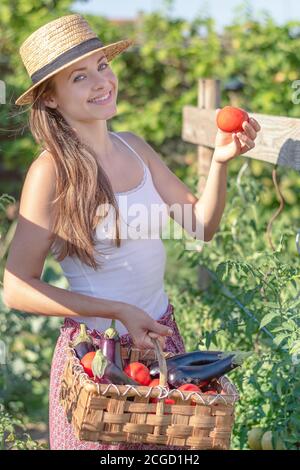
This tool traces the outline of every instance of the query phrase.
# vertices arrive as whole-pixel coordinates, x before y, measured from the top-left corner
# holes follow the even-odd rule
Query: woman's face
[[[116,101],[118,89],[118,81],[116,76],[113,72],[103,52],[99,51],[86,58],[71,65],[53,77],[55,93],[51,98],[45,100],[45,104],[53,108],[57,108],[65,118],[73,123],[77,121],[106,120],[110,118],[116,114]],[[97,97],[105,97],[110,91],[111,95],[107,102],[94,103],[90,101]]]

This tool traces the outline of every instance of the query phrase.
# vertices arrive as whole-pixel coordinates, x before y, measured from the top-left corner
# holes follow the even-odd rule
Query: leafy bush
[[[165,240],[168,253],[166,276],[166,288],[175,307],[176,316],[188,350],[201,346],[256,351],[243,368],[230,375],[242,394],[237,407],[233,444],[235,448],[246,448],[246,432],[253,424],[278,432],[289,448],[297,448],[299,440],[299,367],[296,360],[299,349],[299,325],[298,302],[299,278],[298,255],[295,248],[295,234],[299,217],[300,175],[286,169],[278,169],[281,189],[286,203],[284,210],[273,223],[272,238],[275,250],[271,249],[266,236],[267,223],[278,205],[272,181],[270,165],[251,160],[248,170],[239,173],[244,158],[230,163],[227,204],[219,231],[201,253],[185,250],[182,241]],[[234,98],[247,111],[299,117],[299,107],[291,105],[292,82],[297,79],[299,67],[299,22],[291,22],[279,26],[268,16],[258,19],[243,12],[221,35],[217,34],[213,19],[201,14],[191,21],[166,16],[157,12],[144,16],[141,25],[114,25],[106,18],[84,14],[105,43],[117,41],[123,37],[135,36],[138,44],[119,56],[111,65],[119,80],[118,115],[114,118],[113,127],[116,131],[129,130],[144,137],[165,159],[168,165],[196,194],[197,171],[195,146],[181,140],[183,105],[197,105],[197,83],[199,78],[214,77],[222,80],[221,106],[229,103],[233,95],[223,85],[237,77],[245,86]],[[52,355],[60,324],[60,319],[37,317],[8,309],[0,303],[0,335],[7,348],[7,365],[0,368],[0,401],[3,406],[0,413],[0,435],[2,442],[9,435],[13,446],[15,438],[14,426],[21,421],[25,426],[34,421],[47,421],[49,376]],[[26,129],[28,115],[13,107],[14,99],[22,93],[28,77],[18,54],[18,47],[28,34],[44,23],[61,15],[70,13],[71,0],[51,2],[12,2],[2,0],[0,22],[2,53],[0,68],[2,78],[6,84],[10,109],[1,106],[1,158],[3,169],[14,173],[14,179],[2,179],[1,190],[18,198],[24,174],[39,149]],[[6,261],[6,250],[15,221],[6,215],[7,198],[0,207],[1,275]],[[43,280],[61,287],[67,285],[60,268],[49,255],[44,266]],[[209,289],[202,293],[197,286],[197,269],[200,264],[208,268],[213,279]],[[28,445],[21,439],[16,445]],[[180,253],[176,261],[174,253]]]
[[[237,405],[235,429],[233,443],[236,448],[246,448],[247,430],[256,425],[279,435],[288,448],[298,448],[300,440],[300,382],[299,378],[300,364],[299,306],[300,302],[299,289],[300,272],[295,243],[296,226],[290,214],[283,212],[280,218],[274,221],[272,234],[275,250],[270,249],[265,234],[267,223],[272,214],[267,212],[260,203],[264,190],[261,181],[248,172],[236,186],[234,177],[229,180],[228,203],[220,227],[213,240],[200,252],[186,250],[181,242],[177,242],[179,251],[177,270],[181,260],[185,260],[191,268],[201,265],[208,269],[212,280],[208,290],[203,293],[186,279],[179,292],[177,287],[167,285],[175,304],[176,315],[188,349],[215,347],[224,350],[251,350],[255,353],[244,366],[229,375],[240,389],[241,398]]]
[[[0,450],[41,450],[46,449],[44,445],[38,443],[31,438],[29,434],[25,432],[25,427],[21,420],[17,419],[6,412],[4,406],[0,404]],[[20,434],[20,430],[22,431]]]

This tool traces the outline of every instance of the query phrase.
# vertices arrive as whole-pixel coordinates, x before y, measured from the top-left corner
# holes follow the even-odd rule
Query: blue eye
[[[101,63],[99,66],[98,71],[99,69],[102,65],[105,65],[105,69],[104,70],[110,65],[107,63]],[[81,77],[84,75],[80,75],[76,77],[75,77],[73,81],[74,82],[78,81],[77,78]]]

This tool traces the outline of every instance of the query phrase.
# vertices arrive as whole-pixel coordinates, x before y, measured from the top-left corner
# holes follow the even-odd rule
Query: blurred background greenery
[[[242,394],[237,409],[232,445],[236,449],[247,448],[247,432],[253,426],[259,426],[283,439],[287,448],[297,449],[300,444],[299,367],[292,358],[300,351],[299,330],[299,259],[295,239],[299,224],[299,206],[300,174],[286,168],[276,170],[286,206],[273,223],[272,239],[277,251],[272,250],[266,236],[267,225],[279,203],[272,179],[272,166],[258,161],[248,161],[246,157],[240,157],[229,164],[227,205],[219,231],[211,242],[200,253],[186,250],[182,240],[163,240],[168,254],[165,287],[175,308],[175,314],[188,350],[204,347],[255,350],[258,355],[248,360],[246,367],[235,371],[231,376]],[[107,124],[112,131],[131,131],[143,137],[162,157],[170,168],[196,193],[197,183],[197,148],[181,139],[183,105],[197,105],[197,86],[199,78],[218,78],[222,84],[221,106],[233,103],[251,112],[300,118],[300,109],[292,101],[292,84],[298,77],[299,66],[300,22],[291,22],[278,26],[270,16],[255,19],[248,11],[218,34],[213,17],[199,16],[190,21],[156,12],[138,15],[135,21],[115,21],[96,15],[84,15],[105,43],[115,42],[125,37],[135,37],[136,44],[114,60],[111,65],[119,80],[118,115]],[[28,113],[13,104],[30,83],[18,53],[19,46],[30,33],[45,23],[60,16],[71,13],[72,2],[68,0],[2,1],[0,7],[0,75],[6,86],[6,105],[0,107],[0,186],[0,269],[2,278],[10,242],[16,225],[20,193],[28,167],[40,151],[28,130]],[[5,364],[0,364],[0,448],[48,448],[48,395],[51,360],[61,321],[57,318],[38,317],[7,309],[0,296],[0,338],[5,342],[7,353]],[[49,254],[41,278],[53,285],[63,288],[68,286],[59,266]],[[207,291],[200,291],[198,283],[198,265],[205,265],[212,274],[212,281]],[[273,338],[264,333],[263,326],[267,327]]]

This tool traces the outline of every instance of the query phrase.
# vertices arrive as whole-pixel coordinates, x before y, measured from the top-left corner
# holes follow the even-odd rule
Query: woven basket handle
[[[157,357],[159,365],[160,374],[159,379],[159,385],[163,387],[167,386],[167,367],[166,360],[163,353],[161,346],[159,342],[156,338],[151,338],[153,343],[155,347]]]

